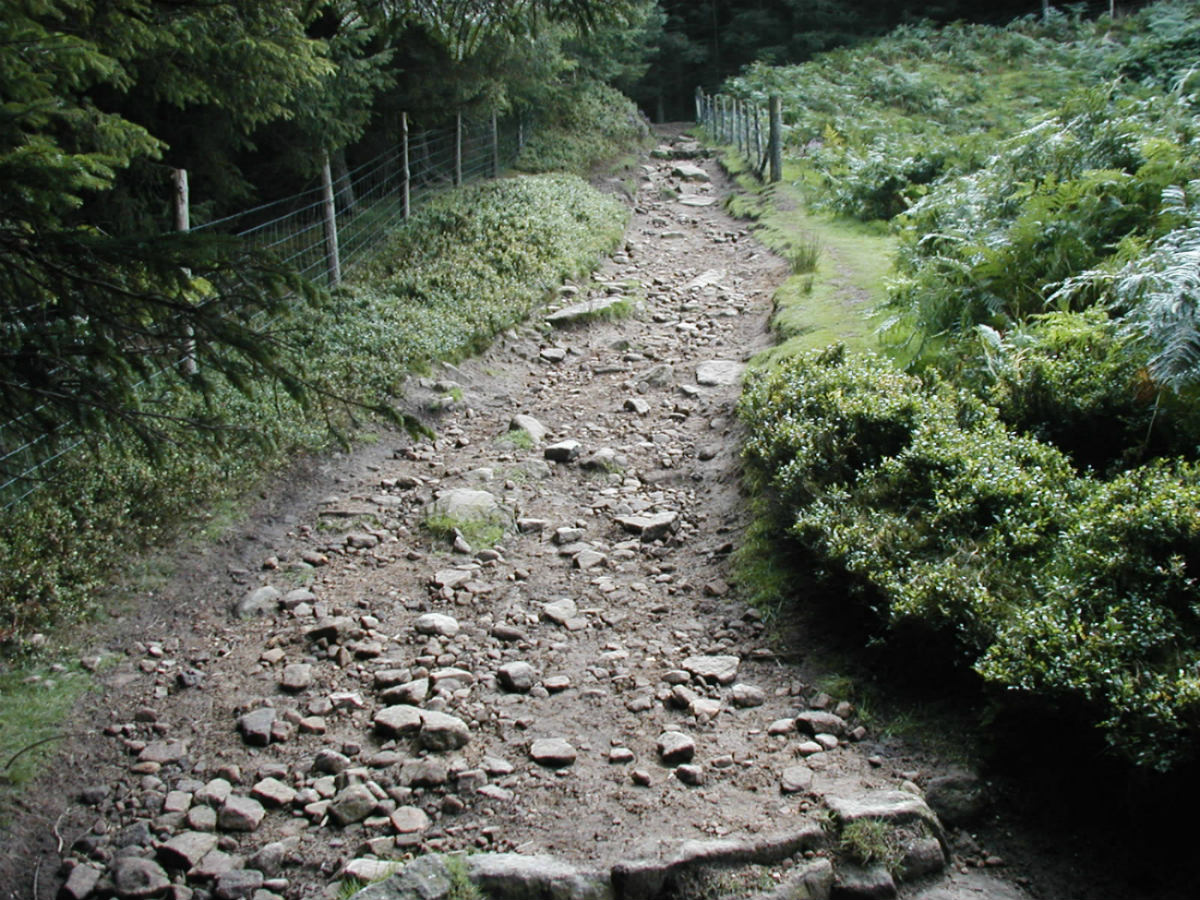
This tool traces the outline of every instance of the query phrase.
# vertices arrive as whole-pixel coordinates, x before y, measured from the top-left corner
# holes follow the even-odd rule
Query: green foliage
[[[17,673],[0,674],[0,749],[0,787],[12,785],[20,786],[35,776],[42,761],[53,754],[58,740],[66,736],[62,730],[62,721],[80,697],[94,686],[90,676],[79,668],[78,664],[48,666],[44,664],[35,664]]]
[[[598,164],[616,158],[647,139],[649,132],[647,124],[632,102],[615,90],[598,82],[587,80],[565,88],[538,111],[537,127],[517,160],[516,169],[527,172],[563,171],[583,174]]]
[[[1130,336],[1101,309],[1094,307],[1079,313],[1058,312],[1036,317],[1030,323],[1003,334],[985,325],[978,328],[985,366],[982,371],[961,373],[997,411],[1007,426],[1032,435],[1063,450],[1080,466],[1102,470],[1134,462],[1152,448],[1159,452],[1187,448],[1186,418],[1158,409],[1155,386],[1146,378],[1146,354],[1133,346]],[[970,359],[972,354],[964,352],[961,358]]]
[[[478,886],[471,880],[467,864],[463,856],[456,854],[451,854],[444,857],[445,869],[450,881],[450,886],[447,900],[484,900],[484,895]]]
[[[751,380],[741,406],[752,436],[745,449],[751,483],[773,499],[774,520],[785,523],[790,538],[827,568],[845,574],[890,633],[952,635],[964,662],[997,686],[1075,705],[1086,710],[1117,752],[1141,766],[1165,769],[1191,756],[1200,707],[1200,634],[1194,570],[1200,563],[1200,467],[1190,463],[1153,463],[1121,472],[1108,481],[1079,473],[1059,449],[1007,429],[994,409],[967,392],[934,378],[920,380],[871,355],[850,356],[836,349],[793,359]],[[1074,344],[1074,332],[1092,330],[1080,322],[1056,323],[1062,344]]]
[[[982,323],[1002,329],[1046,310],[1052,302],[1060,308],[1082,308],[1096,301],[1096,292],[1054,290],[1059,286],[1136,250],[1145,238],[1161,235],[1169,221],[1160,198],[1169,184],[1192,179],[1200,169],[1200,156],[1182,142],[1183,111],[1174,102],[1146,103],[1111,98],[1106,91],[1097,90],[1078,95],[1061,112],[1007,140],[985,170],[940,184],[906,214],[891,301],[906,329],[928,338],[971,328]]]

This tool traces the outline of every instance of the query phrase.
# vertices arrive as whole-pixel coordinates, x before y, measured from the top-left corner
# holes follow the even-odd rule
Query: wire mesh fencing
[[[191,231],[211,231],[234,235],[271,254],[312,282],[329,288],[367,259],[392,230],[402,226],[411,213],[433,197],[458,185],[498,176],[513,165],[524,144],[524,125],[516,118],[469,120],[459,115],[451,127],[409,130],[406,117],[401,140],[393,147],[333,178],[326,163],[323,181],[298,193],[192,227]],[[14,436],[30,431],[25,427],[39,415],[38,408],[0,425],[0,510],[8,510],[28,497],[44,483],[55,464],[81,448],[85,438],[63,435],[58,425],[29,440]],[[182,359],[151,376],[141,387],[189,363]]]

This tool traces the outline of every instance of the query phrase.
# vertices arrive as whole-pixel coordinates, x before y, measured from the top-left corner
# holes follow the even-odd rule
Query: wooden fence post
[[[454,185],[460,187],[463,183],[462,158],[463,142],[463,119],[461,109],[456,114],[455,149],[455,160]]]
[[[330,155],[326,150],[322,158],[322,173],[324,228],[326,245],[327,267],[330,287],[336,287],[341,282],[341,269],[339,253],[336,214],[336,209],[331,170]]]
[[[407,112],[401,113],[402,165],[403,189],[403,218],[408,221],[411,211],[411,174],[409,144],[409,132]]]
[[[754,165],[761,178],[761,171],[760,167],[763,154],[760,118],[760,109],[756,103],[754,107],[754,120],[753,124],[754,130]]]
[[[187,169],[177,168],[172,170],[174,218],[176,232],[190,232],[190,196]],[[191,326],[187,326],[184,347],[184,356],[180,366],[184,374],[191,376],[196,374],[198,370],[194,332]],[[190,275],[190,271],[185,268],[185,274]]]
[[[186,169],[172,169],[172,178],[174,186],[174,195],[173,199],[175,226],[176,230],[182,232],[190,232],[190,204],[188,174]]]
[[[491,133],[492,155],[492,178],[498,178],[500,173],[500,161],[497,114],[494,109],[491,114]]]
[[[782,178],[782,125],[781,102],[779,95],[771,95],[769,99],[769,134],[770,182],[780,182]]]
[[[743,99],[741,102],[742,115],[741,120],[741,143],[743,147],[743,154],[749,158],[751,149],[750,140],[749,114],[750,112],[749,102]]]
[[[697,86],[695,94],[695,99],[697,123],[703,126],[705,124],[704,111],[704,97],[702,88]]]

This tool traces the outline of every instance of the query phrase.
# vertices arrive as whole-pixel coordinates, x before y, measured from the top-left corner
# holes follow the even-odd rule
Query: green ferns
[[[746,452],[752,483],[770,496],[793,541],[862,588],[862,596],[889,629],[952,635],[965,659],[985,678],[1001,687],[1083,706],[1115,749],[1140,765],[1165,769],[1192,754],[1191,740],[1200,721],[1200,604],[1196,601],[1195,570],[1200,564],[1200,467],[1190,463],[1153,463],[1104,481],[1078,471],[1062,451],[1032,437],[1011,432],[991,406],[943,381],[905,375],[873,355],[850,356],[835,348],[792,360],[750,382],[741,408],[752,434]]]

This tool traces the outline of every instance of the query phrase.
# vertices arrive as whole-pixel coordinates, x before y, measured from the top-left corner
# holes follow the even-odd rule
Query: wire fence
[[[698,87],[696,94],[696,119],[714,143],[734,146],[750,163],[756,175],[761,179],[769,167],[770,180],[778,182],[781,169],[782,125],[779,113],[780,98],[772,95],[766,108],[750,101],[724,95],[707,95]]]
[[[211,231],[238,236],[258,248],[272,253],[311,282],[334,287],[345,274],[370,257],[373,250],[415,210],[435,196],[459,185],[499,175],[516,161],[526,138],[522,121],[492,117],[475,122],[459,117],[451,127],[410,133],[406,117],[400,143],[333,179],[326,159],[323,182],[296,194],[192,227],[192,231]],[[0,425],[0,510],[8,510],[42,487],[56,462],[81,449],[85,437],[62,435],[60,426],[50,428],[29,441],[11,438],[39,415],[40,407]],[[159,377],[189,363],[182,358],[138,386],[142,389]]]
[[[326,195],[326,185],[318,184],[303,192],[198,226],[192,230],[216,230],[244,237],[258,247],[275,252],[280,259],[313,282],[334,284],[331,241],[335,241],[342,275],[351,269],[415,209],[433,196],[459,184],[495,176],[514,163],[524,143],[524,129],[519,119],[485,120],[434,130],[421,130],[403,138],[399,144],[332,180],[332,205]],[[329,215],[334,217],[336,239],[329,232]]]

